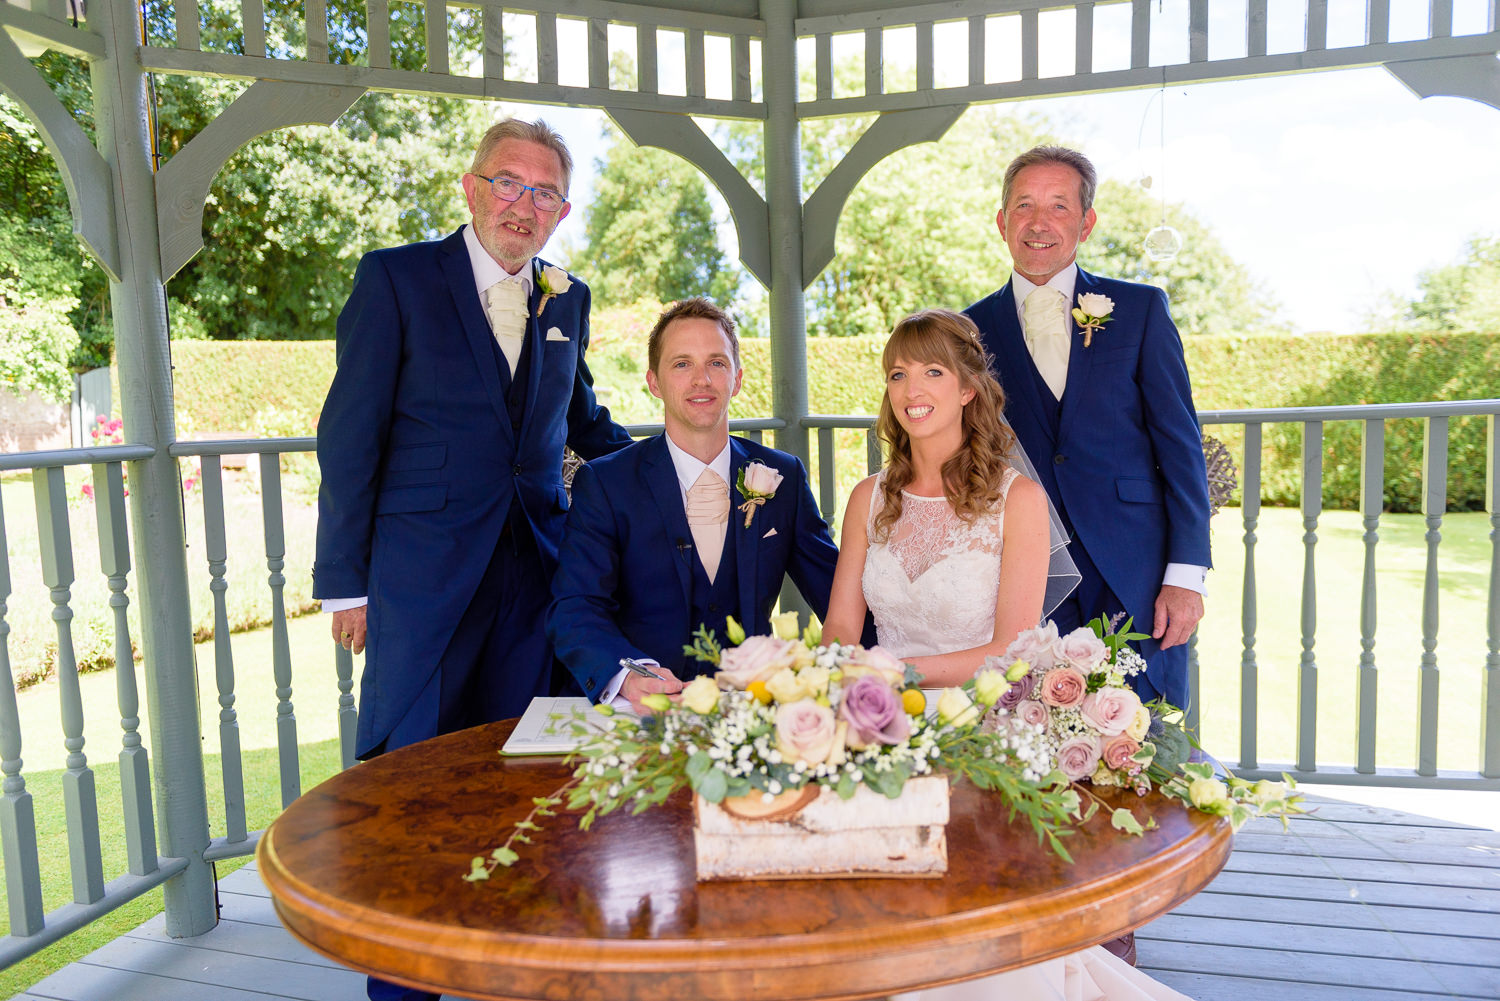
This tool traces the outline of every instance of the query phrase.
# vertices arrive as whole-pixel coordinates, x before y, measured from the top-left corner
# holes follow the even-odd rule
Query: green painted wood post
[[[283,809],[301,795],[296,722],[292,700],[292,670],[284,600],[285,534],[283,530],[280,453],[269,452],[260,454],[259,462],[264,540],[272,605],[272,658],[277,700],[277,741]]]
[[[1500,778],[1500,419],[1491,414],[1487,419],[1486,477],[1486,507],[1491,527],[1491,562],[1487,608],[1487,653],[1483,675],[1480,713],[1481,774],[1489,778]]]
[[[45,921],[33,800],[22,775],[22,737],[8,644],[10,626],[6,618],[11,590],[8,550],[3,508],[0,504],[0,687],[0,759],[0,770],[3,774],[0,794],[0,852],[4,859],[10,933],[15,936],[34,935],[43,929]]]
[[[139,65],[136,4],[122,0],[103,0],[89,6],[89,21],[105,40],[106,57],[90,64],[99,150],[111,172],[119,245],[120,280],[110,285],[124,426],[128,441],[154,447],[154,456],[129,463],[131,527],[135,551],[148,715],[154,754],[161,849],[167,856],[188,859],[188,866],[164,885],[167,933],[177,938],[211,930],[217,920],[212,866],[202,858],[209,836],[178,465],[167,449],[175,439],[175,416],[154,183],[150,160],[150,119],[145,76]]]
[[[1357,756],[1356,771],[1373,775],[1376,770],[1376,747],[1378,672],[1374,656],[1377,610],[1376,550],[1379,536],[1378,528],[1383,506],[1384,466],[1384,422],[1381,418],[1363,421],[1360,506],[1364,529],[1364,566],[1360,620],[1361,650],[1358,669],[1356,723]]]
[[[1256,530],[1261,503],[1261,462],[1263,425],[1259,423],[1245,424],[1245,449],[1243,461],[1242,506],[1244,561],[1241,619],[1242,629],[1240,768],[1257,768],[1258,694],[1258,667],[1254,650],[1257,624],[1257,595],[1255,562]]]
[[[1321,512],[1323,421],[1306,421],[1303,426],[1301,511],[1304,529],[1304,561],[1301,603],[1301,652],[1298,674],[1297,768],[1303,771],[1315,771],[1317,767],[1316,746],[1317,733],[1318,671],[1314,650],[1317,620],[1316,568],[1315,549],[1318,540],[1316,530]]]
[[[761,16],[766,24],[762,55],[766,118],[764,129],[765,186],[771,245],[770,292],[772,404],[773,415],[787,423],[775,432],[775,446],[809,462],[809,435],[801,420],[808,412],[805,312],[802,241],[802,189],[800,127],[797,110],[796,0],[761,0]],[[781,609],[798,611],[805,622],[810,610],[793,586],[782,586]]]
[[[214,648],[215,682],[219,707],[219,736],[221,759],[221,781],[225,813],[225,840],[231,844],[244,842],[248,837],[240,735],[237,716],[235,671],[227,608],[227,537],[221,456],[203,455],[200,462],[202,497],[205,537],[204,554],[210,575],[210,586],[214,607]]]
[[[1432,417],[1425,423],[1421,510],[1427,529],[1424,537],[1427,547],[1422,606],[1422,652],[1419,670],[1417,760],[1418,775],[1436,776],[1439,703],[1439,674],[1436,651],[1438,639],[1440,585],[1438,559],[1442,520],[1445,512],[1448,464],[1448,417]]]
[[[127,614],[129,599],[125,592],[131,567],[128,539],[123,469],[120,462],[97,463],[92,471],[99,552],[110,595],[108,601],[114,618],[116,694],[122,732],[121,747],[118,757],[123,823],[126,842],[128,872],[143,876],[158,870],[155,822],[151,793],[149,755],[139,732],[140,708],[134,655]]]

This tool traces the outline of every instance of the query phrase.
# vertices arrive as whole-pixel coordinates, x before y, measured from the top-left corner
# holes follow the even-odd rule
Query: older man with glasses
[[[589,291],[581,281],[536,256],[570,208],[567,197],[572,161],[563,139],[544,124],[506,119],[484,134],[462,183],[472,221],[444,240],[370,252],[362,259],[337,326],[337,370],[320,418],[318,452],[322,472],[314,592],[332,614],[332,635],[344,648],[367,654],[361,682],[357,753],[363,757],[479,723],[521,714],[530,699],[570,684],[555,663],[542,628],[567,505],[562,478],[564,444],[588,459],[623,448],[631,439],[596,402],[584,357],[589,335]]]

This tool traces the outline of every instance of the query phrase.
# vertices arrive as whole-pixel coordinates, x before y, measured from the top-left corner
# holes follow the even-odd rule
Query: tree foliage
[[[1423,272],[1418,279],[1419,296],[1410,302],[1406,312],[1406,326],[1419,330],[1462,332],[1500,332],[1500,236],[1471,238],[1461,261]]]

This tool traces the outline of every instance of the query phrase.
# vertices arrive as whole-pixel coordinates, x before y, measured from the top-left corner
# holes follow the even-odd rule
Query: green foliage
[[[576,271],[587,279],[596,305],[623,305],[642,300],[669,302],[693,296],[705,296],[725,303],[732,299],[740,279],[719,247],[713,210],[702,173],[678,156],[650,147],[636,147],[611,129],[614,140],[597,167],[594,188],[586,209],[586,246],[574,257]]]
[[[261,432],[278,436],[307,436],[315,434],[318,417],[334,372],[334,345],[331,340],[298,344],[285,342],[234,343],[191,341],[173,344],[174,384],[178,421],[200,433]],[[267,424],[263,414],[276,413],[274,424]]]
[[[1423,272],[1419,278],[1420,297],[1409,304],[1405,324],[1420,330],[1479,332],[1500,331],[1500,236],[1475,237],[1470,241],[1461,262]]]

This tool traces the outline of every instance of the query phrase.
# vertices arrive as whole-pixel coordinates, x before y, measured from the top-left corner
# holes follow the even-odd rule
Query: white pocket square
[[[762,538],[769,538],[775,536],[777,533],[776,529],[773,527],[764,534]]]
[[[545,340],[549,342],[568,342],[570,339],[561,332],[560,328],[554,326],[548,329],[546,335]]]

